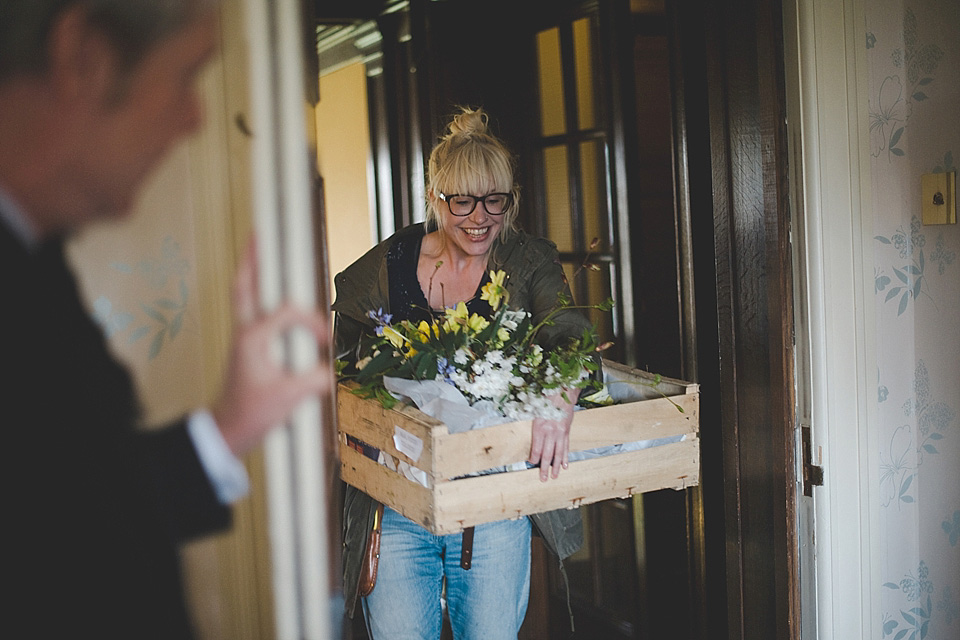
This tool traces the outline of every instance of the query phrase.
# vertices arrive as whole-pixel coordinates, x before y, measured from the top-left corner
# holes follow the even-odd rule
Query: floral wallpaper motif
[[[877,294],[884,292],[884,302],[897,301],[898,315],[904,314],[911,300],[916,300],[923,294],[936,304],[925,285],[924,274],[927,264],[923,249],[926,244],[926,236],[921,230],[921,219],[914,214],[911,218],[909,233],[901,226],[890,236],[875,236],[876,240],[885,245],[890,245],[898,252],[900,260],[897,267],[891,264],[890,269],[896,280],[894,281],[881,267],[876,271],[875,287]],[[946,266],[954,261],[956,252],[944,250],[943,234],[939,232],[931,260],[939,275],[943,275]]]
[[[934,82],[933,76],[944,53],[937,45],[920,42],[917,19],[913,11],[907,7],[903,15],[902,46],[894,49],[890,54],[892,65],[902,73],[885,77],[880,86],[875,102],[871,103],[870,120],[872,155],[877,158],[885,149],[890,155],[904,156],[906,151],[898,146],[912,113],[914,103],[929,99],[926,87]],[[874,49],[877,45],[877,37],[872,33],[867,33],[867,49]],[[904,73],[906,82],[906,91],[904,85]]]
[[[915,574],[911,571],[897,583],[888,582],[883,585],[884,588],[899,591],[902,600],[907,609],[901,608],[896,614],[884,613],[883,637],[893,636],[894,640],[920,640],[926,638],[930,627],[930,620],[933,609],[931,595],[934,590],[934,584],[928,579],[929,570],[925,563],[921,560]]]
[[[909,422],[897,426],[890,437],[889,444],[884,446],[880,454],[881,482],[881,507],[888,507],[894,504],[898,507],[915,502],[916,498],[912,484],[926,456],[939,454],[938,444],[945,438],[956,436],[953,427],[957,413],[948,403],[931,398],[929,372],[921,359],[916,368],[912,395],[903,402],[901,420],[915,422],[915,428]]]
[[[113,270],[125,276],[136,278],[143,286],[142,295],[133,308],[121,308],[105,296],[98,297],[93,304],[95,318],[102,326],[108,338],[113,340],[122,339],[131,345],[145,341],[148,359],[152,360],[158,356],[165,345],[179,336],[183,326],[190,297],[186,276],[191,268],[188,261],[182,257],[180,245],[169,235],[162,240],[158,256],[144,258],[135,264],[116,262],[110,264]]]
[[[880,0],[864,4],[869,88],[871,175],[874,228],[873,245],[877,364],[877,424],[869,426],[879,434],[877,508],[879,512],[881,578],[876,586],[881,605],[878,640],[953,640],[960,636],[960,367],[960,225],[923,226],[919,187],[922,174],[955,171],[960,145],[960,4],[953,0]]]

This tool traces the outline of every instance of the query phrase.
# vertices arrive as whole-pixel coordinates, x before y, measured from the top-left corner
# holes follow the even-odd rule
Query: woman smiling
[[[430,322],[451,307],[489,319],[493,312],[490,292],[506,291],[509,307],[529,312],[535,325],[556,309],[560,295],[570,296],[554,244],[532,237],[515,227],[520,203],[513,156],[501,141],[489,133],[487,115],[481,110],[463,109],[451,120],[446,134],[432,150],[428,166],[426,223],[410,226],[382,242],[336,277],[336,339],[338,358],[356,362],[355,352],[362,336],[374,331],[376,323],[369,311],[391,314],[393,321]],[[549,549],[564,559],[582,544],[582,528],[578,511],[565,510],[481,525],[456,534],[434,535],[354,488],[346,487],[344,506],[344,586],[351,617],[359,595],[372,638],[440,639],[445,601],[457,640],[516,638],[525,615],[529,593],[531,520]],[[532,423],[532,444],[528,461],[540,468],[541,481],[556,477],[568,462],[570,426],[578,389],[550,396],[561,416],[557,419],[535,418]],[[567,309],[557,313],[536,337],[546,350],[570,338],[579,338],[591,325],[580,313]],[[376,526],[381,537],[375,585],[359,589],[369,531]],[[490,283],[491,271],[502,281]]]

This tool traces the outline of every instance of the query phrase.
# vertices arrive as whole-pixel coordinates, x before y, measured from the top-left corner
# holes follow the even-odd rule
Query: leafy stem
[[[427,300],[428,307],[431,305],[430,301],[432,297],[432,291],[434,278],[443,264],[443,260],[436,262],[433,273],[431,274],[428,285]],[[443,303],[443,285],[441,282],[441,303]]]
[[[561,294],[558,298],[559,304],[552,309],[539,323],[530,328],[524,338],[523,342],[528,346],[532,344],[537,333],[545,326],[552,324],[553,318],[562,311],[575,309],[609,311],[614,306],[614,302],[612,298],[608,298],[602,302],[591,305],[577,305],[565,304],[569,300]],[[604,343],[607,347],[611,343]]]

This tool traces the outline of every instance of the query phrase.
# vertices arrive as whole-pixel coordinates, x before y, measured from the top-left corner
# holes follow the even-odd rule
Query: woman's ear
[[[438,220],[441,218],[440,200],[436,191],[431,188],[427,188],[426,195],[428,205],[432,210]]]

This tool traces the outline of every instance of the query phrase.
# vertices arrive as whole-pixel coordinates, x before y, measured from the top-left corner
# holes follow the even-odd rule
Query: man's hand
[[[541,418],[534,418],[532,426],[532,437],[531,450],[528,461],[533,464],[539,464],[540,470],[540,480],[545,483],[549,477],[557,478],[561,468],[566,469],[568,465],[569,443],[569,434],[573,416],[574,407],[579,395],[579,389],[572,389],[551,396],[554,405],[563,409],[563,417],[559,420],[549,420]]]
[[[301,327],[311,332],[319,346],[327,346],[331,340],[329,325],[319,312],[302,310],[286,304],[270,314],[263,317],[258,311],[256,254],[252,242],[237,273],[234,289],[235,330],[230,360],[221,397],[211,412],[230,450],[238,457],[255,448],[271,428],[285,420],[292,410],[306,397],[325,391],[332,391],[334,376],[328,362],[320,362],[310,371],[292,372],[276,360],[275,346],[281,335],[294,327]]]

